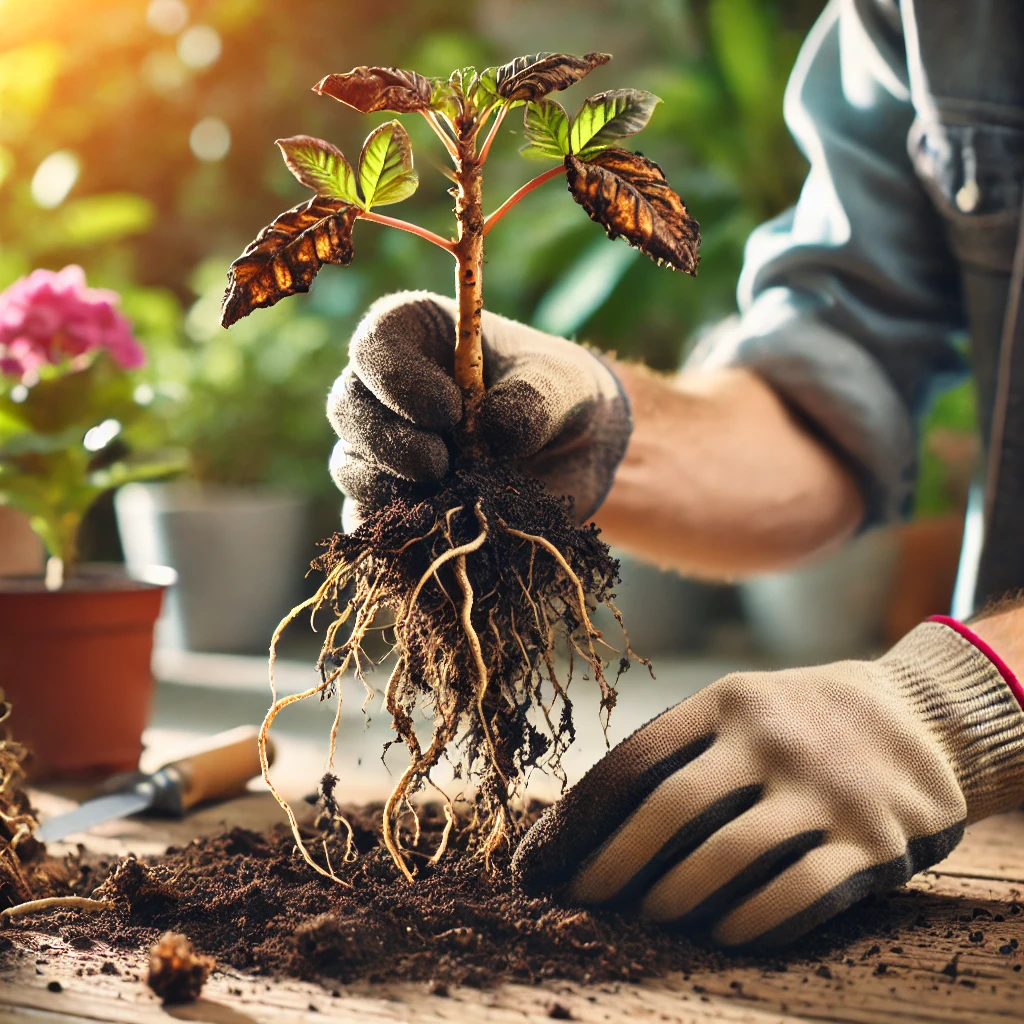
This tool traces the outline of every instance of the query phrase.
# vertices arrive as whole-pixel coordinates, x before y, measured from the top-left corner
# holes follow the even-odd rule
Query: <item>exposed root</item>
[[[292,610],[274,633],[271,657],[272,704],[260,733],[261,761],[268,786],[285,811],[303,858],[319,873],[344,885],[328,862],[321,865],[305,847],[295,814],[270,781],[266,753],[267,733],[277,715],[292,703],[314,696],[339,699],[330,734],[322,801],[351,839],[352,829],[334,804],[334,761],[341,716],[341,680],[352,669],[370,697],[376,692],[364,676],[362,643],[379,612],[391,617],[396,661],[384,691],[384,705],[410,758],[383,810],[383,842],[403,878],[415,880],[414,858],[435,866],[445,852],[456,817],[451,799],[444,793],[446,826],[432,855],[419,851],[419,819],[411,801],[425,785],[435,785],[429,775],[446,751],[457,748],[456,773],[476,784],[470,823],[470,845],[488,865],[497,849],[515,839],[518,820],[514,811],[528,770],[537,765],[566,783],[559,759],[575,737],[568,691],[575,656],[581,658],[599,685],[604,728],[617,696],[597,647],[616,653],[590,619],[593,607],[611,603],[618,567],[593,527],[575,527],[565,504],[504,463],[479,463],[456,470],[444,491],[418,502],[394,501],[351,535],[336,534],[314,566],[326,575],[315,595]],[[299,694],[278,699],[273,671],[277,642],[288,623],[308,610],[313,618],[326,605],[334,611],[318,663],[322,682]],[[560,677],[554,653],[560,641],[569,655],[568,671]],[[432,723],[429,742],[423,747],[417,730],[424,710]],[[633,656],[626,638],[619,674]]]
[[[108,911],[114,908],[114,903],[109,901],[92,899],[79,896],[60,896],[43,898],[25,902],[8,908],[0,912],[0,919],[7,920],[55,909],[71,909],[94,913]]]
[[[54,893],[55,886],[62,887],[53,873],[53,865],[46,861],[44,845],[33,837],[39,822],[26,794],[24,765],[28,757],[26,749],[12,739],[6,731],[12,707],[5,702],[0,690],[0,908],[28,902],[43,892]]]

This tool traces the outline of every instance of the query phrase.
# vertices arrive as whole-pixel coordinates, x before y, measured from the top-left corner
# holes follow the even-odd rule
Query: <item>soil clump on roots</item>
[[[424,857],[403,847],[397,821],[412,808],[410,797],[431,783],[430,771],[447,755],[457,776],[476,788],[465,851],[489,862],[499,847],[509,848],[523,831],[512,809],[528,770],[538,767],[565,781],[560,758],[575,736],[568,688],[575,670],[596,685],[604,723],[616,702],[615,680],[634,657],[624,630],[618,647],[610,646],[589,619],[592,609],[605,603],[622,622],[612,603],[619,566],[593,526],[575,526],[569,505],[508,464],[481,458],[457,466],[442,491],[418,501],[396,498],[351,534],[336,533],[314,564],[326,577],[315,596],[295,609],[275,633],[274,645],[288,623],[304,611],[332,607],[336,616],[327,631],[319,663],[322,683],[301,694],[274,700],[261,734],[262,744],[276,715],[290,703],[308,696],[339,697],[322,795],[331,809],[336,779],[332,770],[337,726],[341,711],[339,681],[349,670],[365,681],[368,700],[375,692],[363,678],[362,641],[375,622],[390,621],[385,634],[394,644],[395,662],[383,696],[398,739],[409,749],[410,761],[383,809],[383,839],[397,866],[410,882]],[[449,827],[441,832],[430,862],[443,857],[455,816],[450,797],[443,793]],[[417,735],[413,713],[425,706],[433,721],[430,737]],[[333,868],[299,842],[304,858],[320,873],[335,877]],[[560,676],[554,657],[560,643],[567,668]],[[296,818],[279,795],[297,835]],[[616,664],[611,680],[606,673],[606,662]]]

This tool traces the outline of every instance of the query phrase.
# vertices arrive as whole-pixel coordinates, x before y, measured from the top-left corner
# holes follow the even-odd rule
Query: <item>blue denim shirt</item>
[[[983,426],[987,432],[999,341],[1016,236],[1024,168],[1024,2],[1020,0],[831,0],[802,48],[786,91],[785,122],[811,165],[797,205],[755,231],[748,241],[738,295],[741,315],[737,324],[696,348],[691,364],[748,366],[764,377],[811,428],[849,463],[861,481],[869,525],[905,516],[910,510],[917,472],[918,426],[936,392],[960,382],[971,369],[956,342],[969,330]]]

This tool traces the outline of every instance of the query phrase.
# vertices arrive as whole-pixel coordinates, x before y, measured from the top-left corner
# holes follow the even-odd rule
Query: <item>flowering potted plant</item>
[[[85,513],[101,494],[126,482],[163,475],[180,468],[177,458],[140,458],[130,444],[146,434],[148,391],[133,372],[145,363],[145,355],[126,318],[117,311],[117,293],[87,287],[83,269],[71,265],[58,272],[37,270],[0,293],[0,504],[23,511],[49,553],[44,577],[0,576],[0,684],[13,705],[12,728],[33,753],[34,775],[116,771],[136,767],[152,689],[149,663],[153,629],[163,590],[174,574],[157,568],[130,576],[114,566],[80,565],[76,538]]]

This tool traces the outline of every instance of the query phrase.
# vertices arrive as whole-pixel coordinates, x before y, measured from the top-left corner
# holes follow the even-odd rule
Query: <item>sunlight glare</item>
[[[34,173],[30,187],[32,197],[36,204],[45,209],[53,209],[60,205],[68,195],[78,178],[80,166],[77,156],[69,150],[59,150],[52,153],[41,162]]]
[[[209,162],[215,162],[224,158],[230,150],[231,142],[230,130],[222,119],[210,116],[202,119],[192,128],[189,139],[190,148],[198,159]]]
[[[177,43],[177,52],[180,59],[184,64],[194,69],[202,69],[214,64],[220,56],[222,47],[221,39],[216,30],[207,25],[194,25],[181,34]]]
[[[187,5],[181,0],[152,0],[147,9],[146,17],[148,25],[155,31],[164,35],[175,35],[182,30],[188,21],[189,13]]]

